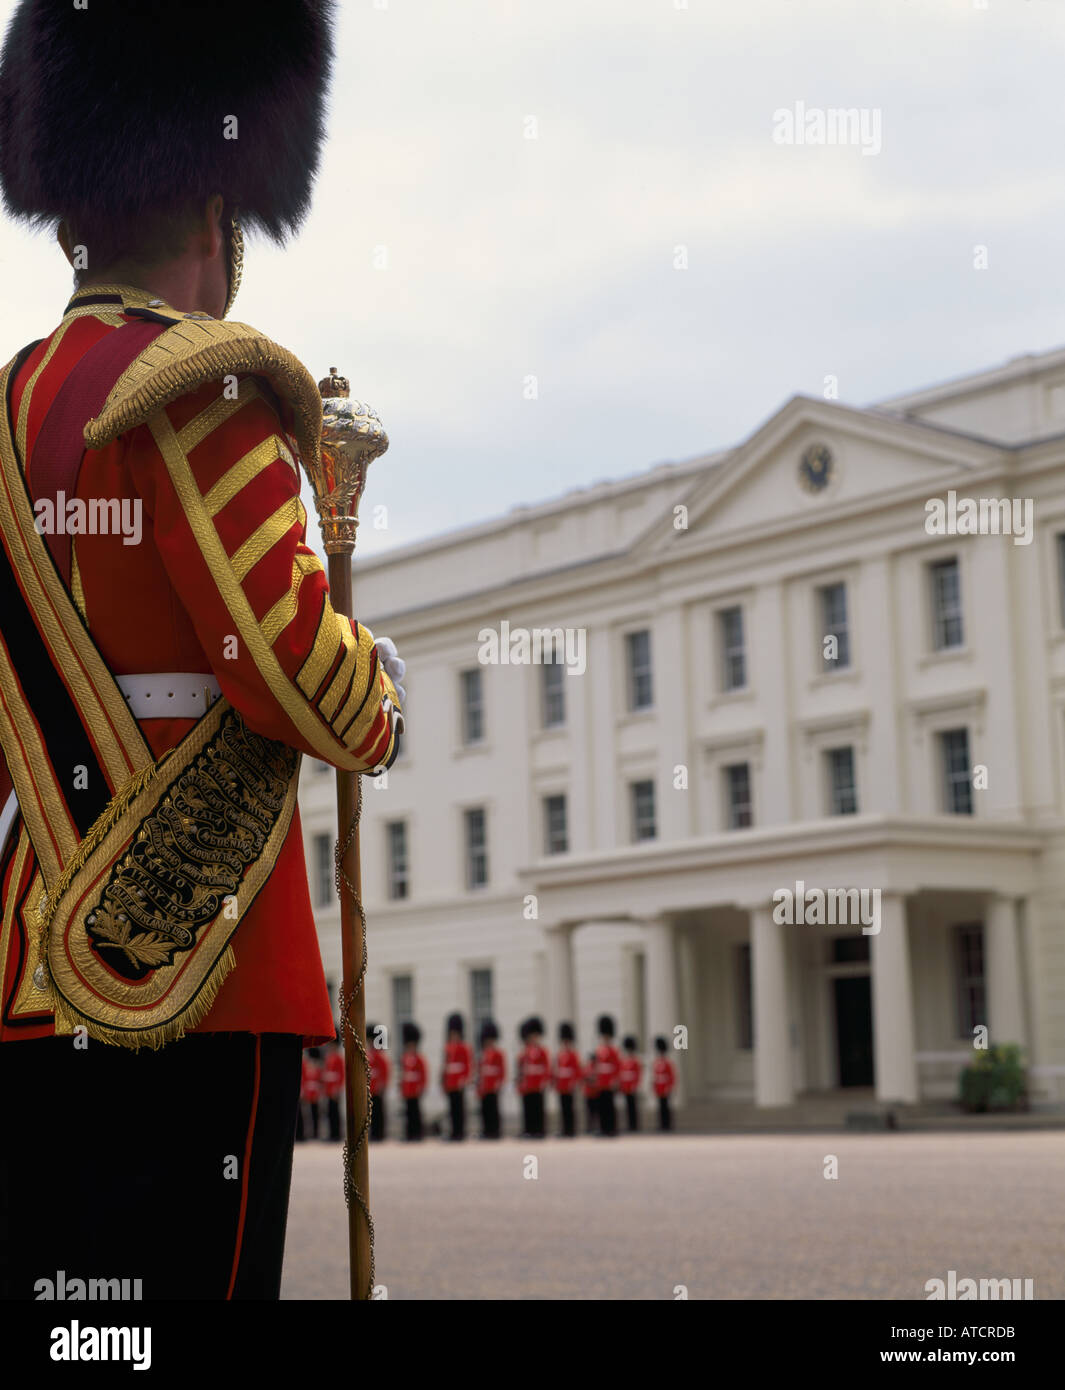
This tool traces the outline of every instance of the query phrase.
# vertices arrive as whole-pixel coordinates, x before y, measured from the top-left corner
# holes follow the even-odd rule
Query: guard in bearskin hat
[[[520,1029],[520,1036],[524,1045],[519,1054],[516,1069],[516,1079],[523,1106],[523,1134],[528,1137],[542,1138],[545,1134],[544,1092],[550,1078],[550,1056],[541,1041],[544,1029],[540,1017],[533,1016],[524,1021]]]
[[[559,1098],[561,1118],[560,1137],[576,1137],[574,1097],[581,1080],[582,1070],[580,1055],[574,1047],[575,1031],[572,1023],[562,1022],[559,1026],[559,1047],[554,1060],[553,1079]]]
[[[506,1077],[506,1056],[498,1045],[499,1029],[492,1020],[487,1020],[482,1024],[480,1041],[481,1045],[477,1074],[477,1091],[481,1107],[482,1139],[492,1140],[501,1138],[501,1119],[499,1105],[499,1094]]]
[[[423,1137],[423,1120],[421,1110],[421,1098],[428,1082],[428,1070],[425,1058],[417,1051],[421,1038],[421,1030],[416,1024],[409,1022],[403,1025],[402,1035],[403,1049],[400,1082],[401,1094],[405,1103],[406,1116],[405,1139],[409,1142],[420,1142]]]
[[[450,1140],[461,1141],[465,1138],[466,1115],[465,1102],[465,1088],[472,1078],[473,1064],[472,1050],[464,1040],[464,1023],[461,1014],[453,1013],[447,1019],[447,1033],[441,1077],[441,1084],[448,1100],[451,1129]]]
[[[302,1050],[334,1033],[307,884],[296,797],[300,753],[361,773],[392,764],[402,724],[398,693],[370,630],[333,610],[323,567],[306,544],[298,458],[317,458],[322,408],[314,380],[298,360],[259,330],[225,319],[241,278],[243,226],[281,242],[306,216],[323,136],[324,97],[332,59],[333,0],[226,0],[162,5],[130,0],[19,0],[0,53],[0,191],[7,214],[55,235],[76,276],[69,302],[41,294],[41,332],[0,373],[0,1022],[0,1104],[8,1116],[34,1114],[32,1143],[7,1131],[0,1149],[0,1200],[0,1293],[31,1298],[34,1278],[57,1269],[127,1273],[142,1280],[144,1298],[278,1298]]]
[[[599,1017],[597,1027],[599,1042],[595,1053],[596,1077],[599,1094],[599,1134],[609,1138],[617,1133],[617,1118],[615,1096],[620,1070],[620,1056],[613,1042],[615,1027],[613,1018],[605,1014]]]

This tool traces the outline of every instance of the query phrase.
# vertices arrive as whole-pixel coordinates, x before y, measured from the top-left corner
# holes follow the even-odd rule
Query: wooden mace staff
[[[348,1208],[350,1299],[371,1300],[374,1286],[373,1224],[369,1209],[368,1137],[371,1100],[366,1042],[364,983],[367,959],[364,911],[361,902],[359,827],[362,799],[361,774],[337,769],[338,839],[336,849],[336,885],[340,901],[343,976],[339,999],[345,1059],[346,1138],[343,1152],[345,1200]],[[369,464],[388,449],[388,438],[375,411],[365,404],[349,398],[349,382],[330,367],[330,375],[318,384],[323,400],[323,426],[320,459],[303,462],[312,487],[326,554],[332,606],[339,614],[353,618],[352,556],[355,548],[359,507]]]

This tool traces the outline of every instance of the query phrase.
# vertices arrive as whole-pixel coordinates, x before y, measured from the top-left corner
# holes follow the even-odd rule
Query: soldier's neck
[[[206,283],[204,268],[198,260],[183,259],[147,267],[132,261],[120,261],[103,271],[80,279],[78,288],[84,290],[98,285],[127,286],[141,290],[182,312],[215,312],[209,302],[212,297]]]

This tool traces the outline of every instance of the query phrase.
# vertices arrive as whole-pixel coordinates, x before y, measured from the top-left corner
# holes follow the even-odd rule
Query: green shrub
[[[998,1044],[977,1053],[973,1064],[963,1070],[960,1077],[959,1096],[961,1106],[966,1112],[1013,1111],[1027,1109],[1027,1082],[1022,1050],[1018,1044]]]

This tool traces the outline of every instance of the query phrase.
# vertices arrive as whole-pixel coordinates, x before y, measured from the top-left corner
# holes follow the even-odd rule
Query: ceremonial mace
[[[335,857],[337,889],[340,901],[343,979],[339,999],[345,1059],[346,1138],[343,1151],[345,1200],[348,1208],[350,1299],[372,1299],[374,1283],[373,1225],[369,1210],[368,1136],[371,1101],[367,1058],[364,983],[367,958],[364,911],[361,902],[359,826],[362,804],[362,774],[336,769],[338,833]],[[303,460],[313,491],[327,559],[331,602],[336,613],[353,618],[352,557],[355,549],[359,507],[369,464],[388,449],[388,438],[375,411],[363,403],[349,399],[349,382],[330,367],[330,375],[318,383],[323,402],[323,426],[320,457],[316,465]]]

